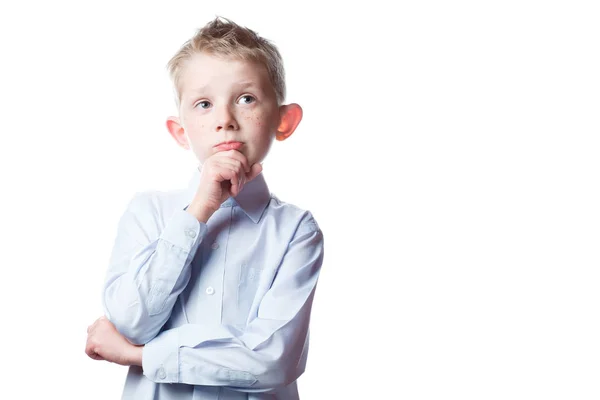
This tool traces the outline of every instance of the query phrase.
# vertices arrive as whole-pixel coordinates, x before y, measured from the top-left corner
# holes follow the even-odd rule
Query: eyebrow
[[[260,85],[253,81],[241,81],[243,82],[238,82],[233,84],[233,86],[240,90],[248,88],[254,88],[260,90]],[[191,95],[203,94],[207,90],[210,85],[210,84],[194,89],[190,91]]]
[[[243,81],[236,84],[239,88],[243,88],[254,87],[258,88],[260,87],[256,82],[252,81]]]

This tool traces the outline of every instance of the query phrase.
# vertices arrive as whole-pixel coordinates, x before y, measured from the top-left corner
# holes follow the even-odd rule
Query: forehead
[[[228,89],[241,83],[247,84],[251,83],[264,90],[272,89],[268,74],[265,66],[259,63],[247,61],[230,57],[218,56],[205,53],[196,53],[185,62],[182,69],[180,77],[180,87],[183,95],[187,92],[210,88],[215,90],[224,89]]]

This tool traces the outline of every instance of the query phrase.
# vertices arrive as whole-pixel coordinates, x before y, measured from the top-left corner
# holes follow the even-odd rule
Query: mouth
[[[242,142],[234,141],[226,141],[228,142],[223,142],[216,145],[213,147],[219,151],[236,150],[238,150],[243,144]]]

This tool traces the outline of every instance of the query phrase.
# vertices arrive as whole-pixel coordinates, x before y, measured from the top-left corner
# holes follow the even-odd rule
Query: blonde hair
[[[177,107],[181,100],[180,82],[181,72],[186,61],[190,59],[194,54],[202,52],[214,55],[229,57],[246,61],[257,62],[265,66],[270,80],[275,92],[278,104],[284,103],[286,93],[285,76],[282,58],[276,46],[250,29],[240,26],[228,19],[218,16],[197,31],[193,37],[184,43],[167,64],[168,71],[176,92]]]

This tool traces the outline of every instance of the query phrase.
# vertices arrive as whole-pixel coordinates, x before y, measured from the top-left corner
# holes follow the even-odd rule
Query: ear
[[[167,117],[166,125],[169,132],[179,145],[188,151],[190,148],[185,133],[185,131],[180,122],[179,118],[173,116]]]
[[[300,122],[302,118],[303,114],[302,108],[298,104],[292,103],[292,104],[280,106],[279,110],[280,112],[280,123],[276,133],[276,138],[278,141],[282,141],[286,139],[293,134]]]

